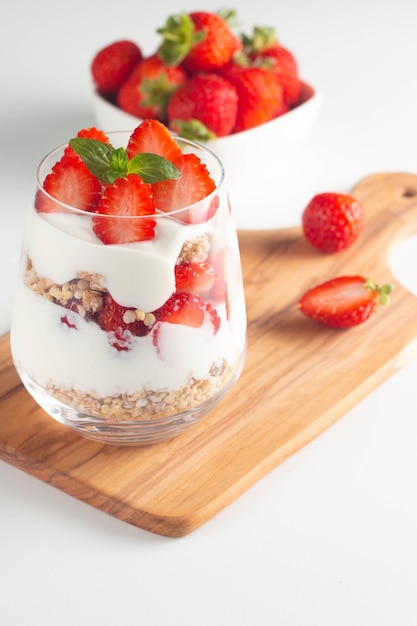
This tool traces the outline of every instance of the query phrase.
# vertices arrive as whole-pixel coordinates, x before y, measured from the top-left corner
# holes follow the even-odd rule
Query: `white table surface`
[[[267,475],[229,507],[192,534],[180,539],[161,538],[119,521],[0,461],[0,623],[6,626],[103,626],[133,624],[172,626],[417,626],[417,364],[415,360],[398,372],[324,434]],[[302,76],[322,90],[323,104],[319,119],[306,147],[303,173],[292,200],[296,216],[312,194],[325,190],[348,191],[361,177],[380,171],[417,171],[417,34],[417,0],[237,0],[230,5],[239,11],[242,31],[256,24],[275,26],[281,41],[296,53]],[[183,9],[217,9],[219,5],[185,0],[100,2],[92,0],[18,2],[3,0],[0,30],[1,70],[1,130],[0,335],[8,330],[25,211],[32,194],[36,164],[45,153],[94,121],[91,110],[89,63],[95,51],[116,38],[134,38],[150,53],[156,42],[155,29],[163,24],[167,15]],[[416,238],[397,248],[392,260],[398,277],[417,294]]]

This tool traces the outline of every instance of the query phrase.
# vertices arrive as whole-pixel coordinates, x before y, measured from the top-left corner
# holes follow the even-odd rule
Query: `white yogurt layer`
[[[94,322],[89,322],[32,291],[22,283],[17,289],[11,335],[13,358],[18,368],[43,386],[48,383],[101,396],[123,393],[134,393],[141,389],[174,390],[184,385],[191,375],[197,379],[206,379],[213,364],[224,359],[232,366],[245,350],[246,322],[243,288],[237,271],[236,285],[232,285],[233,307],[227,320],[225,304],[215,306],[221,322],[219,331],[215,335],[209,322],[198,328],[164,322],[158,325],[158,350],[154,344],[152,333],[144,337],[135,337],[130,351],[118,351],[108,343],[108,335]],[[72,280],[81,272],[96,273],[102,276],[101,282],[119,304],[149,312],[158,308],[167,301],[175,289],[175,263],[184,243],[206,233],[210,237],[213,254],[227,246],[238,256],[236,235],[227,206],[221,206],[214,217],[207,223],[187,225],[173,219],[158,219],[156,237],[151,241],[119,245],[103,245],[92,231],[90,216],[62,214],[39,214],[34,209],[30,212],[24,243],[24,251],[30,259],[37,274],[59,284]],[[77,328],[70,328],[60,320],[65,315],[72,315]]]
[[[61,322],[61,316],[72,313],[21,286],[16,295],[12,342],[13,357],[18,368],[25,372],[41,386],[53,381],[56,386],[61,386],[104,396],[121,393],[133,393],[141,389],[174,390],[182,386],[191,375],[197,379],[206,378],[213,363],[223,358],[232,365],[244,349],[241,338],[231,334],[230,327],[223,317],[219,332],[213,335],[211,324],[196,328],[166,323],[161,324],[158,333],[159,351],[154,344],[152,334],[135,338],[133,348],[128,351],[118,351],[109,344],[107,335],[95,323],[87,322],[77,314],[72,316],[78,328],[71,328]]]

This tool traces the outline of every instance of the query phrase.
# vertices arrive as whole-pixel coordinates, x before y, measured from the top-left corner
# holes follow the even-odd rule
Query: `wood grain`
[[[284,230],[239,232],[248,314],[248,356],[241,378],[221,404],[200,422],[173,440],[141,448],[128,448],[104,445],[82,438],[49,417],[36,405],[20,383],[11,361],[8,334],[0,338],[0,458],[77,498],[109,514],[145,530],[172,537],[185,535],[197,528],[234,500],[266,473],[326,429],[397,369],[417,355],[417,298],[402,287],[392,274],[389,265],[390,250],[395,243],[417,232],[417,176],[404,172],[369,175],[351,191],[364,202],[366,210],[366,228],[357,243],[348,250],[332,255],[324,255],[313,249],[304,240],[298,227]],[[344,331],[326,329],[304,318],[297,310],[298,297],[311,285],[343,273],[358,273],[372,277],[376,282],[393,282],[395,286],[391,304],[361,326]]]

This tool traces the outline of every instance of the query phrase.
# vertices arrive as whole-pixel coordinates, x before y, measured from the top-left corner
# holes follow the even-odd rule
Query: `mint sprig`
[[[159,155],[150,153],[140,153],[129,159],[126,150],[122,148],[115,148],[109,144],[95,139],[76,137],[69,142],[74,151],[78,154],[91,173],[106,184],[113,184],[116,179],[133,173],[141,177],[145,183],[149,184],[167,179],[176,179],[181,176],[180,171],[171,161]]]

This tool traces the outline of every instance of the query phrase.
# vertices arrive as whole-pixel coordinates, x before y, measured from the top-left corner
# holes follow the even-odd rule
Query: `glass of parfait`
[[[35,200],[29,209],[23,242],[20,280],[16,290],[11,329],[12,356],[20,378],[31,395],[50,416],[85,437],[110,444],[145,445],[175,436],[210,411],[231,388],[241,374],[246,352],[246,315],[238,243],[224,182],[224,169],[218,158],[203,146],[172,136],[163,124],[147,119],[132,132],[105,133],[94,128],[84,129],[66,145],[51,152],[38,166]]]

